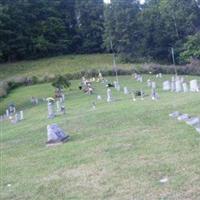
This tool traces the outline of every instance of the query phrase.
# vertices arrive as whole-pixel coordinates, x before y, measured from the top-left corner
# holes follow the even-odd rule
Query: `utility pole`
[[[175,75],[177,76],[177,70],[175,60],[174,52],[174,48],[172,46],[171,50],[172,58],[175,71]]]
[[[117,83],[119,83],[118,75],[116,63],[116,58],[115,53],[113,47],[112,39],[111,38],[111,34],[109,35],[110,43],[110,47],[112,52],[113,62],[113,67],[115,71],[116,79]]]

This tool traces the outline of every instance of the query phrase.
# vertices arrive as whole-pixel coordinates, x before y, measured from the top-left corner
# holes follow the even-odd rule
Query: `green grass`
[[[158,81],[160,100],[156,102],[150,100],[148,95],[144,101],[138,100],[133,102],[130,96],[126,96],[121,92],[113,91],[113,95],[116,101],[110,104],[105,101],[106,89],[101,83],[94,83],[95,94],[91,96],[84,95],[77,88],[80,81],[73,81],[71,91],[66,91],[66,102],[67,114],[51,120],[47,120],[47,111],[46,102],[36,106],[31,106],[28,99],[32,96],[44,97],[53,96],[53,89],[50,84],[45,84],[28,87],[22,87],[11,92],[8,97],[1,102],[1,107],[5,108],[8,103],[14,101],[19,109],[25,109],[25,120],[13,126],[7,121],[1,122],[1,199],[8,200],[14,199],[19,200],[25,199],[34,200],[78,200],[98,200],[102,199],[127,200],[135,199],[139,200],[176,199],[187,200],[198,200],[200,195],[200,161],[199,157],[200,147],[200,136],[192,127],[167,117],[170,112],[177,110],[193,115],[199,115],[200,106],[199,101],[200,93],[177,94],[161,91],[161,81],[170,77],[164,76],[163,80]],[[45,147],[46,137],[46,124],[57,123],[67,132],[71,135],[71,140],[63,145],[51,148]],[[136,82],[129,76],[120,77],[120,84],[131,89],[138,89],[143,88],[147,94],[151,94],[145,83],[141,84]],[[102,94],[103,102],[97,102],[97,110],[92,110],[92,102],[96,100],[96,94]],[[160,184],[159,180],[166,176],[170,180],[165,184]],[[146,81],[149,76],[145,76]]]
[[[29,76],[27,77],[35,76],[39,76],[39,77],[47,75],[60,74],[72,73],[94,69],[112,69],[112,55],[108,54],[91,54],[89,55],[71,55],[54,57],[50,58],[46,58],[33,61],[25,61],[7,64],[0,64],[0,80],[3,80],[7,78],[22,76]],[[120,64],[119,67],[123,65],[123,68],[130,68],[130,64]]]

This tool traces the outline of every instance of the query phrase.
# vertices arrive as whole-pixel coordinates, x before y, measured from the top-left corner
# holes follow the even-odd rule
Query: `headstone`
[[[169,91],[171,88],[170,81],[166,80],[168,81],[164,81],[163,84],[163,90],[165,91]]]
[[[7,108],[6,112],[6,116],[9,117],[9,110]]]
[[[152,89],[156,89],[156,82],[152,82]]]
[[[200,119],[197,117],[192,117],[186,121],[187,124],[191,126],[195,126],[199,124],[200,124]]]
[[[176,118],[180,121],[185,121],[189,119],[190,118],[188,114],[183,114],[177,117],[179,118]]]
[[[184,82],[183,84],[182,82],[183,92],[187,93],[185,92],[188,92],[188,86],[186,82]]]
[[[141,89],[141,100],[144,100],[144,93]]]
[[[198,83],[198,81],[196,80],[191,80],[190,83],[190,91],[193,92],[199,92]]]
[[[152,90],[151,94],[152,100],[158,100],[158,98],[159,98],[157,93],[156,90],[157,89],[152,88]]]
[[[47,107],[48,105],[48,118],[51,119],[55,117],[54,108],[54,103],[52,102],[48,102]]]
[[[124,94],[127,95],[129,94],[128,88],[126,87],[124,87]]]
[[[56,143],[67,142],[70,138],[71,137],[67,134],[65,134],[63,130],[56,124],[51,124],[53,125],[48,125],[47,128],[47,144],[52,144]]]
[[[178,111],[176,111],[174,112],[169,114],[170,117],[176,118],[180,116],[182,114]]]
[[[101,95],[98,95],[97,98],[97,100],[101,101],[102,99]]]
[[[110,88],[108,88],[107,91],[107,102],[111,102],[112,100],[112,93]]]
[[[181,82],[180,80],[176,80],[175,85],[175,89],[176,87],[175,91],[177,92],[181,92],[182,91],[182,87]]]
[[[24,120],[24,112],[22,111],[20,111],[20,121],[23,120]]]
[[[150,79],[147,80],[147,85],[148,87],[152,87],[152,84]]]

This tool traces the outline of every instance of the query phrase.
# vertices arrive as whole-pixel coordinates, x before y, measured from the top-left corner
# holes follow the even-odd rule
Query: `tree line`
[[[3,62],[52,56],[64,54],[114,52],[126,61],[144,61],[148,60],[165,61],[169,61],[171,57],[170,53],[172,46],[175,50],[176,61],[180,63],[185,62],[191,57],[200,59],[200,0],[146,0],[145,4],[141,5],[138,0],[112,0],[110,4],[104,4],[103,0],[0,0],[0,61]]]

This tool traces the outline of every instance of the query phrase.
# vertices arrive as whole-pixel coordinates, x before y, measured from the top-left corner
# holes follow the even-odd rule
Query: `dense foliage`
[[[144,5],[141,5],[138,0],[112,0],[110,4],[104,4],[102,0],[0,0],[0,61],[11,61],[44,57],[63,54],[82,53],[94,53],[106,51],[110,52],[113,51],[120,55],[126,61],[143,61],[149,60],[170,61],[171,57],[170,53],[171,47],[175,48],[175,56],[177,62],[187,61],[190,57],[195,58],[199,58],[199,45],[200,17],[200,0],[146,0]]]

